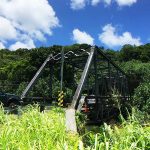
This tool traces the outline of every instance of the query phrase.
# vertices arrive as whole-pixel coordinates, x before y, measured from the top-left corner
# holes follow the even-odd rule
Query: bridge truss
[[[31,81],[23,92],[21,97],[22,99],[26,98],[28,94],[42,73],[46,65],[49,64],[50,70],[50,95],[53,100],[53,83],[54,73],[60,69],[60,91],[64,90],[66,87],[70,89],[72,94],[64,101],[67,103],[69,102],[72,108],[77,110],[79,106],[80,102],[82,96],[84,96],[84,104],[89,109],[86,113],[90,112],[88,116],[95,120],[103,120],[109,117],[113,114],[118,112],[121,108],[127,104],[130,99],[130,95],[128,87],[128,79],[124,71],[110,59],[106,55],[104,52],[96,47],[91,47],[85,50],[83,49],[79,50],[76,52],[71,51],[65,52],[63,48],[62,52],[55,55],[50,54],[37,72]],[[67,69],[71,71],[71,74],[66,76],[72,76],[71,80],[66,81],[65,77]]]

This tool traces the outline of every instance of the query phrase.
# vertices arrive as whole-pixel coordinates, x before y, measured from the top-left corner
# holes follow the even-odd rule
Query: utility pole
[[[64,65],[64,48],[63,46],[61,53],[61,72],[60,77],[61,77],[60,90],[62,93],[63,87],[63,79]]]
[[[61,77],[60,86],[60,93],[58,95],[58,104],[59,106],[63,106],[64,97],[63,86],[63,77],[64,63],[64,48],[62,48],[61,55],[61,66],[60,79]]]

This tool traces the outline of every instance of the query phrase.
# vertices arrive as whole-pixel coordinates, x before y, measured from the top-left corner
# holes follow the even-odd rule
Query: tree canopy
[[[32,78],[41,65],[45,60],[51,53],[55,54],[61,52],[63,46],[59,45],[55,45],[50,47],[43,47],[31,49],[30,50],[26,49],[19,49],[15,51],[11,51],[7,49],[0,50],[0,90],[7,92],[15,93],[20,95],[23,89]],[[105,52],[108,57],[114,61],[125,71],[129,78],[129,82],[131,90],[132,95],[139,93],[136,91],[146,89],[147,84],[143,83],[150,83],[150,43],[145,45],[138,46],[126,45],[123,46],[120,51],[115,51],[111,49],[105,49],[102,47],[97,47]],[[41,78],[38,82],[35,88],[34,93],[42,95],[42,92],[44,95],[48,95],[49,86],[47,85],[49,80],[49,65],[45,70]],[[69,50],[73,51],[77,51],[79,49],[86,49],[90,47],[90,45],[84,44],[73,44],[75,45],[65,46],[64,48],[65,52],[69,51]],[[69,80],[73,80],[71,74],[72,70],[68,65],[65,72],[66,74],[65,78],[66,82]],[[55,90],[58,91],[59,77],[59,71],[55,71]],[[42,91],[43,87],[45,87],[44,91]],[[143,85],[145,87],[140,87]],[[69,86],[68,89],[69,91]]]

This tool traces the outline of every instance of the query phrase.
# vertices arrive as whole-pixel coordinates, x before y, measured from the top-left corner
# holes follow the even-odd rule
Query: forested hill
[[[25,86],[32,78],[41,65],[50,53],[57,53],[61,51],[62,47],[62,46],[55,45],[51,47],[45,47],[35,48],[30,50],[26,49],[19,49],[15,51],[10,51],[7,49],[0,50],[0,90],[13,93],[20,95],[22,91]],[[126,72],[129,77],[132,95],[137,96],[136,101],[138,98],[138,101],[142,102],[144,98],[144,100],[148,99],[150,106],[150,44],[145,44],[147,45],[138,46],[124,45],[120,51],[116,51],[109,49],[105,49],[102,47],[98,47],[102,50]],[[48,86],[44,85],[49,79],[48,78],[48,71],[46,73],[46,70],[42,76],[42,77],[37,85],[37,90],[36,88],[35,93],[44,93],[45,95],[48,94]],[[82,48],[82,49],[86,49],[90,46],[85,44],[78,45],[80,44],[74,44],[76,45],[67,46],[63,49],[66,51],[70,50],[75,51]],[[44,86],[44,91],[42,91],[42,88],[38,88]],[[58,79],[59,80],[55,74],[56,78],[56,80]],[[49,68],[46,68],[47,71]],[[142,109],[146,109],[148,108],[144,108]]]

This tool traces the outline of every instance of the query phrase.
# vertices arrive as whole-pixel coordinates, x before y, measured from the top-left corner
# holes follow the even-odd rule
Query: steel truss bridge
[[[51,68],[49,73],[50,79],[49,85],[50,87],[50,97],[53,98],[53,86],[54,70],[60,69],[60,91],[63,91],[67,85],[72,91],[72,95],[67,99],[70,103],[70,107],[77,110],[82,111],[80,106],[82,97],[84,96],[84,104],[82,104],[87,106],[89,110],[87,111],[89,117],[96,121],[100,120],[104,120],[109,117],[119,112],[122,107],[126,105],[130,99],[130,95],[128,87],[128,80],[127,76],[123,70],[110,59],[107,56],[103,51],[96,47],[91,47],[85,50],[81,49],[75,52],[71,51],[65,52],[64,48],[60,53],[55,55],[51,54],[48,57],[39,69],[22,94],[21,97],[23,99],[27,98],[28,93],[32,90],[32,88],[41,75],[44,69],[47,65]],[[72,81],[68,81],[68,83],[64,83],[65,74],[64,70],[65,66],[69,66],[71,68],[73,76]]]

